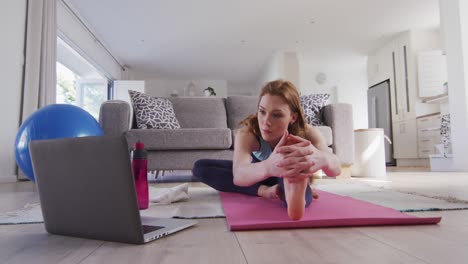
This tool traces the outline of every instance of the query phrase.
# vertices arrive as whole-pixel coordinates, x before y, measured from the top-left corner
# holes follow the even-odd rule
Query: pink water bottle
[[[144,143],[139,141],[135,143],[133,152],[132,161],[132,166],[135,183],[136,190],[139,209],[144,209],[148,208],[149,204],[148,182],[147,177],[147,170],[148,166],[147,159],[147,152],[144,148]]]

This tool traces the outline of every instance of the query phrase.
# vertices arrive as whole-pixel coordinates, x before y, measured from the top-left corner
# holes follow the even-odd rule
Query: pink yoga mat
[[[287,210],[279,200],[269,200],[264,198],[251,196],[235,193],[228,193],[220,192],[220,196],[229,227],[231,231],[247,230],[270,229],[300,228],[323,227],[360,226],[393,225],[438,224],[442,217],[417,217],[402,213],[393,209],[373,204],[363,201],[318,190],[316,190],[319,195],[319,199],[313,201],[311,205],[306,209],[304,217],[298,221],[290,220],[287,214]]]

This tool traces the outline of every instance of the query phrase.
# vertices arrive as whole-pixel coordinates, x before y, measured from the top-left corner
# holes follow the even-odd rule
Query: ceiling
[[[364,56],[386,42],[397,33],[411,29],[425,29],[434,28],[439,25],[439,13],[438,0],[226,0],[200,0],[194,1],[166,0],[66,0],[69,6],[74,10],[121,64],[147,78],[226,80],[233,83],[254,83],[270,57],[277,51],[299,52],[320,61],[343,59],[347,57]]]

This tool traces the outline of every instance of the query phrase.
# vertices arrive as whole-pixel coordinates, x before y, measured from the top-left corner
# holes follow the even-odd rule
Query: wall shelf
[[[436,104],[441,104],[448,103],[448,94],[442,94],[435,96],[431,97],[427,97],[422,100],[423,103]]]

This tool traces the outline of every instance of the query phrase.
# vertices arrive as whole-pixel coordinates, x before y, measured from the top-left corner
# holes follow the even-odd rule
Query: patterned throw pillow
[[[302,106],[307,123],[313,126],[323,126],[324,124],[322,120],[322,111],[323,107],[327,104],[330,94],[313,94],[309,95],[304,95],[300,97],[301,106]]]
[[[137,124],[138,129],[179,129],[180,125],[176,117],[174,112],[172,103],[168,99],[164,98],[152,97],[139,92],[129,90],[129,93],[131,100],[135,113]]]

